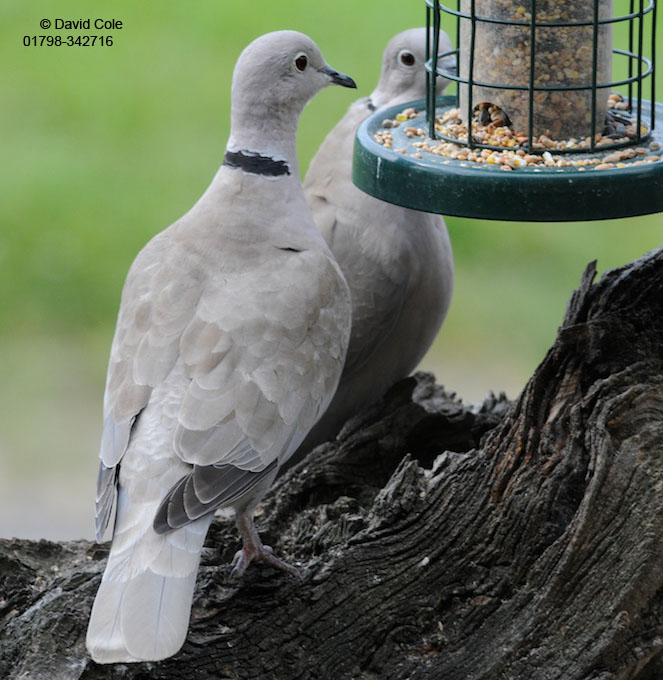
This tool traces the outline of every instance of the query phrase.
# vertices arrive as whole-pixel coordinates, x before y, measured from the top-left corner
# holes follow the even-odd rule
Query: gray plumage
[[[410,29],[394,37],[385,49],[380,80],[373,94],[356,102],[326,138],[311,163],[303,186],[317,225],[343,270],[351,290],[353,313],[351,341],[341,381],[330,407],[291,460],[292,465],[314,446],[335,436],[346,420],[362,407],[380,398],[388,388],[415,368],[434,340],[449,308],[453,286],[453,256],[447,231],[442,217],[396,206],[376,199],[360,191],[351,181],[354,137],[359,125],[376,110],[425,98],[425,51],[426,29]],[[440,32],[440,53],[452,49],[448,37]],[[440,91],[449,82],[439,78]]]
[[[108,371],[97,496],[97,535],[100,540],[117,503],[110,555],[88,624],[87,645],[93,659],[100,663],[158,660],[174,654],[185,640],[200,552],[215,509],[224,505],[234,507],[244,547],[234,561],[239,575],[253,559],[293,571],[261,543],[253,525],[253,511],[285,460],[292,454],[329,402],[339,379],[351,331],[349,291],[342,275],[313,221],[299,179],[295,143],[298,116],[309,98],[331,83],[354,87],[352,79],[331,69],[308,36],[283,30],[254,40],[240,56],[233,75],[231,129],[225,161],[204,195],[188,213],[148,243],[131,266],[124,286]]]

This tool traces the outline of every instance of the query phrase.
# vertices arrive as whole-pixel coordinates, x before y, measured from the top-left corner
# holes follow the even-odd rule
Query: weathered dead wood
[[[83,649],[86,621],[108,548],[81,541],[64,544],[0,540],[0,678],[254,678],[323,679],[352,678],[484,680],[655,680],[663,677],[663,251],[659,250],[594,282],[591,264],[572,298],[555,343],[514,405],[491,396],[478,413],[450,397],[425,374],[401,382],[382,402],[349,423],[337,442],[321,447],[281,478],[264,505],[258,529],[281,554],[303,565],[302,584],[262,567],[250,569],[241,585],[227,582],[228,565],[238,541],[230,520],[218,519],[210,532],[199,577],[189,637],[180,655],[158,664],[96,666]]]

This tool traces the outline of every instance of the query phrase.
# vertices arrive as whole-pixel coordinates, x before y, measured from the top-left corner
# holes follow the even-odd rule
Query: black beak
[[[350,88],[357,88],[355,81],[349,76],[345,74],[340,73],[328,66],[326,66],[320,71],[330,77],[331,83]]]
[[[438,69],[442,71],[444,76],[444,71],[454,76],[458,76],[458,67],[456,55],[450,55],[446,56],[438,60]]]

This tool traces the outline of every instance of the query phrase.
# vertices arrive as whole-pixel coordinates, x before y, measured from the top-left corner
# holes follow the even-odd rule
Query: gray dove
[[[453,288],[453,255],[446,227],[440,216],[399,207],[369,196],[355,187],[351,180],[354,137],[358,126],[377,110],[425,98],[425,56],[426,28],[406,30],[395,36],[385,48],[380,81],[372,94],[355,102],[326,138],[311,163],[303,186],[317,225],[343,270],[351,290],[353,313],[351,340],[341,381],[330,407],[313,429],[289,464],[293,464],[313,447],[334,437],[347,419],[361,408],[382,397],[390,386],[413,371],[436,337],[449,307]],[[440,53],[452,49],[448,37],[440,32]],[[449,83],[446,79],[438,78],[440,91]]]
[[[233,507],[244,548],[235,555],[233,575],[241,575],[253,560],[296,573],[262,543],[253,524],[253,512],[283,463],[293,453],[328,404],[337,386],[349,340],[352,307],[344,277],[313,221],[300,182],[296,151],[296,132],[300,111],[316,93],[331,83],[356,88],[352,79],[328,67],[314,41],[299,32],[281,31],[259,37],[243,51],[235,67],[232,85],[231,131],[223,163],[206,192],[187,214],[151,240],[133,262],[124,286],[108,372],[96,507],[98,540],[102,537],[116,500],[116,514],[109,558],[92,610],[86,641],[92,658],[99,664],[163,659],[177,652],[185,640],[201,549],[216,508]]]

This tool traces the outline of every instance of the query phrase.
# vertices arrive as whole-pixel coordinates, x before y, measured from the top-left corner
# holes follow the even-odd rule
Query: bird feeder
[[[435,0],[427,0],[427,99],[378,112],[361,125],[356,138],[353,180],[361,189],[377,197],[406,207],[449,215],[509,220],[564,221],[626,217],[663,211],[663,105],[655,103],[656,0],[613,0],[623,11],[616,12],[611,0],[457,0],[455,10]],[[444,14],[456,23],[448,33],[456,36],[456,49],[439,54],[439,34]],[[436,97],[436,81],[440,76],[457,83],[457,95]],[[458,66],[457,72],[445,67],[455,55]]]

